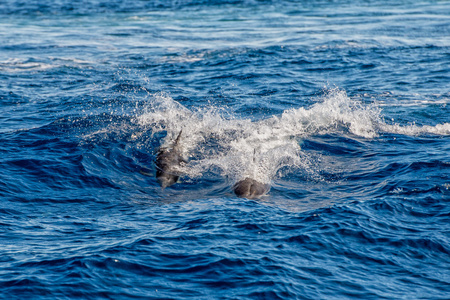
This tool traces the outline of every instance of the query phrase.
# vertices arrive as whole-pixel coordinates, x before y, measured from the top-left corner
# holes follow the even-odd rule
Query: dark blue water
[[[7,0],[0,2],[0,295],[2,299],[450,299],[450,5],[448,1],[322,1],[137,1],[33,1]],[[177,184],[162,190],[154,177],[157,148],[169,145],[182,129],[181,145],[187,164],[180,167],[183,175]],[[256,200],[237,198],[230,189],[235,182],[247,176],[272,185],[268,195]]]

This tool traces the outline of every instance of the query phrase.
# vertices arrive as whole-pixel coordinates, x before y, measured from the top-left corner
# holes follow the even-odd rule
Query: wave
[[[192,7],[210,7],[226,5],[233,5],[237,4],[242,5],[261,5],[260,1],[248,0],[216,0],[212,1],[208,0],[179,0],[165,1],[161,0],[151,1],[125,1],[115,0],[111,1],[97,0],[87,2],[57,1],[51,1],[47,0],[39,1],[30,1],[24,2],[20,0],[11,0],[4,3],[0,3],[0,14],[7,15],[29,15],[33,16],[52,15],[59,15],[64,13],[68,13],[81,15],[90,14],[109,13],[113,12],[120,13],[138,13],[144,11],[164,10],[171,9],[180,9]]]
[[[450,123],[441,123],[443,124],[438,124],[434,126],[426,125],[422,126],[412,125],[407,126],[403,126],[396,124],[392,125],[384,124],[380,124],[380,129],[384,130],[382,132],[397,134],[413,136],[426,134],[443,135],[450,135]]]
[[[50,57],[44,61],[42,59],[38,58],[18,59],[20,58],[10,58],[6,60],[0,61],[0,71],[11,73],[16,73],[34,71],[45,71],[47,70],[65,67],[70,68],[85,68],[94,64],[94,62],[75,58],[62,58]]]
[[[365,105],[361,102],[347,96],[346,92],[338,89],[332,89],[317,102],[308,108],[301,107],[286,110],[279,116],[273,116],[260,120],[253,120],[249,118],[239,118],[227,107],[207,106],[199,108],[189,109],[165,94],[154,95],[142,114],[138,115],[135,121],[141,126],[155,134],[165,132],[166,136],[162,142],[162,146],[168,146],[182,129],[183,133],[181,143],[184,155],[189,162],[186,166],[180,167],[180,171],[193,179],[207,172],[216,172],[234,181],[249,177],[268,184],[275,176],[297,170],[306,170],[311,176],[318,178],[318,172],[315,167],[311,155],[301,149],[301,141],[317,135],[342,134],[350,134],[357,138],[372,139],[386,133],[409,135],[434,134],[439,135],[450,135],[450,123],[427,126],[387,124],[384,120],[380,108],[375,105]]]

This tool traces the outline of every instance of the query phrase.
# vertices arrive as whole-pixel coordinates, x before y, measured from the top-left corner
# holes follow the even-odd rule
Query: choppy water
[[[8,0],[0,3],[0,296],[5,299],[414,299],[450,299],[450,5],[448,1],[138,1],[30,1]],[[154,178],[157,148],[169,145],[182,129],[181,147],[188,164],[179,167],[184,175],[177,184],[162,191]],[[230,186],[245,176],[272,185],[269,194],[255,201],[234,197]]]

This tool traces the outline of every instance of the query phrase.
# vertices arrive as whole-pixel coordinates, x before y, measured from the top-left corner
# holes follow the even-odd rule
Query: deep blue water
[[[2,299],[450,299],[450,1],[328,1],[322,0],[300,1],[139,1],[38,1],[8,0],[0,2],[0,295]],[[182,151],[188,163],[180,168],[184,175],[177,184],[162,190],[154,177],[157,148],[170,144],[182,129]],[[261,199],[251,200],[234,197],[231,186],[246,175],[270,184],[272,189]]]

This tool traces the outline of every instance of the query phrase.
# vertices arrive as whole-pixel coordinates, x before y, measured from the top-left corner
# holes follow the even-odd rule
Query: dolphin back
[[[262,196],[268,192],[270,188],[270,186],[268,185],[247,177],[243,180],[238,181],[233,187],[233,190],[237,197],[252,199],[258,198]]]

